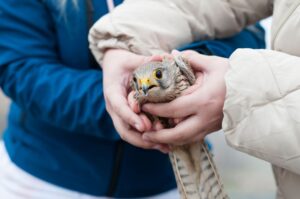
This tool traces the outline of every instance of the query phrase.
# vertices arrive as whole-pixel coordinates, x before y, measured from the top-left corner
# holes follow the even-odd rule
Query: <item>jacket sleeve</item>
[[[291,171],[300,174],[300,73],[300,58],[279,52],[268,50],[256,50],[245,49],[237,50],[230,58],[230,68],[226,76],[226,82],[227,92],[224,107],[223,129],[225,133],[227,141],[231,146],[239,150],[267,161],[273,164]]]
[[[122,48],[140,54],[149,55],[164,52],[168,52],[184,44],[201,39],[218,38],[226,37],[238,32],[246,26],[251,24],[272,14],[272,0],[262,0],[258,1],[244,0],[143,0],[125,0],[125,2],[119,6],[112,12],[106,15],[96,22],[90,31],[89,37],[90,47],[97,60],[101,62],[104,51],[109,48]]]
[[[54,25],[50,15],[42,1],[32,0],[25,1],[8,0],[4,1],[0,1],[0,16],[1,20],[0,27],[0,85],[6,95],[10,97],[14,102],[26,112],[57,127],[62,128],[70,132],[79,132],[89,134],[107,139],[113,139],[117,137],[116,133],[110,134],[103,132],[113,132],[102,130],[109,127],[103,126],[103,123],[109,124],[110,122],[106,112],[102,89],[102,79],[101,71],[91,70],[76,70],[62,63],[58,55],[58,47]]]

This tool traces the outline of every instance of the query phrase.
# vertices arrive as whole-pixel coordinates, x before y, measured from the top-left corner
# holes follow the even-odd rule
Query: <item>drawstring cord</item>
[[[109,12],[112,12],[114,8],[115,7],[114,2],[113,0],[106,0],[108,7]]]

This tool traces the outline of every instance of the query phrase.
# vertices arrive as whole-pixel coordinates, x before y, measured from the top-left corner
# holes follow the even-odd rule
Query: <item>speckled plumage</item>
[[[224,190],[212,158],[207,148],[205,143],[192,143],[192,144],[181,146],[171,146],[173,151],[169,153],[170,158],[176,178],[178,188],[182,199],[229,199]],[[188,63],[181,57],[177,57],[173,60],[165,59],[161,62],[152,62],[144,64],[134,71],[132,85],[133,90],[135,90],[135,97],[141,105],[142,104],[148,102],[156,103],[163,102],[168,102],[180,96],[181,92],[186,89],[195,82],[195,77]],[[150,116],[152,120],[160,119],[165,128],[170,128],[172,125],[167,118],[158,118],[154,116]],[[163,75],[159,78],[155,77],[157,72],[159,71],[158,76]]]

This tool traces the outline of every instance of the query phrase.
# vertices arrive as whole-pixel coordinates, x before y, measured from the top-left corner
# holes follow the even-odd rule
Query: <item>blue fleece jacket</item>
[[[59,0],[1,0],[0,5],[0,85],[5,94],[11,98],[13,102],[9,113],[8,126],[4,134],[5,146],[11,159],[18,167],[39,178],[53,184],[76,191],[98,196],[131,197],[138,197],[156,194],[166,191],[175,187],[175,182],[168,156],[155,151],[138,149],[121,141],[105,108],[102,85],[102,72],[89,55],[87,36],[89,24],[108,12],[105,1],[79,0],[77,9],[68,0],[64,12],[59,4]],[[237,36],[225,41],[210,41],[196,43],[189,47],[206,53],[212,53],[227,56],[237,47],[263,47],[263,30],[256,27],[256,31],[246,30]]]

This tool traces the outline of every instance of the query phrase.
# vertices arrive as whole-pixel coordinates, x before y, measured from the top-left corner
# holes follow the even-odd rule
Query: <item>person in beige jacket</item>
[[[194,69],[202,72],[203,83],[195,87],[192,93],[181,97],[168,104],[146,105],[143,109],[157,115],[177,118],[186,118],[174,128],[140,134],[128,127],[130,125],[141,131],[149,131],[141,122],[136,115],[126,116],[126,108],[120,111],[114,110],[113,101],[117,101],[112,94],[107,94],[106,98],[111,115],[119,115],[118,122],[114,122],[122,137],[131,143],[144,148],[151,148],[155,142],[157,147],[163,147],[167,144],[182,144],[201,139],[207,134],[222,127],[229,145],[236,149],[270,162],[273,166],[278,189],[277,198],[292,199],[300,199],[300,16],[300,0],[152,0],[128,0],[112,12],[99,20],[90,31],[89,39],[91,48],[97,60],[103,63],[105,79],[111,79],[116,74],[121,75],[117,87],[109,86],[112,81],[106,83],[107,87],[120,89],[124,94],[128,83],[130,69],[129,64],[132,60],[132,68],[146,60],[140,55],[151,55],[169,51],[183,44],[199,39],[216,38],[221,38],[232,35],[247,26],[269,16],[273,16],[271,50],[240,49],[234,52],[229,59],[199,55],[194,52],[187,52],[183,53],[190,61]],[[115,60],[116,65],[106,66],[109,60]],[[127,50],[139,55],[134,55]]]

